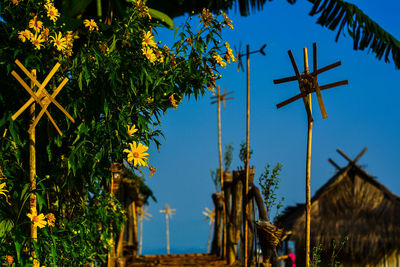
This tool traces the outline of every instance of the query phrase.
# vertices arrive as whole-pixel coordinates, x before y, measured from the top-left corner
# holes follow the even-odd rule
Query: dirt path
[[[170,267],[177,266],[199,266],[203,267],[211,266],[216,267],[229,266],[238,267],[243,265],[238,264],[232,265],[227,265],[226,261],[222,260],[218,257],[213,255],[207,254],[176,254],[172,255],[147,255],[134,258],[128,258],[126,266],[129,267],[135,267],[142,266],[140,267],[151,266],[160,266],[158,267],[166,266]]]

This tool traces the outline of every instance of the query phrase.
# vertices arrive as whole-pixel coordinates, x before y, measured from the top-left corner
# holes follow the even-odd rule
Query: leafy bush
[[[158,24],[151,20],[147,8],[142,1],[134,1],[123,17],[106,19],[107,23],[89,18],[82,20],[66,17],[60,14],[52,1],[0,0],[1,16],[5,22],[0,22],[0,87],[5,89],[0,91],[0,129],[3,134],[0,138],[0,166],[4,176],[0,182],[0,240],[0,255],[6,255],[9,263],[11,258],[18,266],[28,266],[34,263],[30,251],[35,250],[38,259],[42,265],[79,266],[91,262],[100,263],[105,261],[108,249],[125,220],[123,207],[108,193],[111,175],[109,167],[112,162],[125,163],[134,172],[142,172],[140,165],[152,167],[145,152],[150,144],[160,147],[162,134],[160,129],[161,117],[168,109],[176,108],[185,96],[199,97],[215,87],[215,82],[219,77],[217,68],[234,58],[228,44],[221,42],[221,28],[230,23],[225,14],[223,23],[205,9],[200,16],[201,24],[197,31],[192,30],[190,19],[176,31],[178,41],[170,48],[155,39]],[[69,80],[56,99],[76,119],[73,124],[55,107],[50,105],[49,110],[64,135],[60,136],[49,121],[42,118],[36,128],[37,189],[30,191],[29,176],[29,144],[27,130],[30,118],[28,111],[23,112],[14,122],[11,117],[30,97],[11,74],[12,70],[21,73],[14,60],[19,59],[29,70],[36,69],[39,83],[43,80],[57,62],[62,65],[45,88],[51,93],[66,76]],[[35,194],[38,202],[37,217],[42,219],[46,226],[38,229],[38,242],[30,240],[29,199],[30,194]],[[142,150],[140,161],[132,151],[128,155],[128,162],[123,151],[134,144]],[[141,186],[145,195],[152,196],[151,189]],[[54,216],[54,227],[48,225]],[[41,107],[36,104],[37,114]],[[131,132],[134,125],[138,131]],[[29,83],[24,74],[19,74]],[[224,59],[219,55],[225,53]]]

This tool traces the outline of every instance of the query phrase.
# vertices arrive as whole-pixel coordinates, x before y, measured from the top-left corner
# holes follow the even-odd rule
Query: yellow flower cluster
[[[225,24],[231,29],[234,29],[232,22],[232,20],[230,20],[226,14],[227,13],[222,13],[222,16],[223,14]]]
[[[139,11],[139,16],[142,18],[148,17],[148,19],[151,19],[151,16],[149,12],[149,8],[146,6],[145,2],[141,0],[137,0],[135,4],[136,9],[140,10]]]
[[[10,255],[6,255],[5,258],[6,264],[12,266],[14,262],[14,258]]]
[[[227,63],[223,61],[222,57],[217,53],[216,52],[213,56],[213,57],[215,60],[217,64],[218,64],[222,67],[226,68]]]
[[[156,43],[154,40],[154,35],[150,32],[152,31],[146,31],[148,32],[143,32],[142,47],[142,53],[150,62],[154,64],[157,61],[161,63],[164,62],[164,56],[161,51],[159,51]]]
[[[230,64],[232,59],[232,62],[235,62],[236,60],[236,59],[228,42],[225,42],[225,46],[227,50],[224,57],[226,61]]]
[[[28,29],[18,32],[18,37],[24,44],[28,39],[35,48],[35,49],[39,50],[43,47],[45,42],[50,41],[57,50],[68,56],[72,56],[72,51],[73,43],[74,39],[80,38],[76,34],[71,31],[69,31],[65,34],[54,32],[54,36],[50,36],[50,30],[44,26],[42,21],[38,20],[38,16],[36,14],[28,23]],[[46,0],[44,6],[46,10],[47,16],[54,24],[56,22],[60,15],[57,8],[56,9],[52,1]],[[30,30],[29,29],[33,29],[33,32]]]
[[[211,26],[211,23],[214,19],[213,15],[210,13],[209,9],[203,8],[202,13],[200,15],[201,22],[203,23],[205,27],[207,27]]]
[[[178,108],[177,102],[174,97],[174,94],[172,94],[169,98],[170,103],[171,105],[174,109]]]
[[[134,140],[131,144],[129,142],[130,150],[126,149],[123,150],[123,152],[128,154],[127,156],[127,160],[129,163],[133,161],[134,167],[138,166],[136,165],[143,166],[147,166],[147,162],[148,158],[146,157],[150,154],[144,152],[148,150],[148,147],[138,142],[138,144]]]
[[[42,213],[38,215],[36,209],[34,209],[33,208],[32,213],[28,213],[27,215],[33,223],[34,227],[44,228],[47,225],[51,227],[55,226],[55,221],[56,219],[53,213],[50,213],[46,215],[46,216]],[[46,220],[47,217],[47,222]]]

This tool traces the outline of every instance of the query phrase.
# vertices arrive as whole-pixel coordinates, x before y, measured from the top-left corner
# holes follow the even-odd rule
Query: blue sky
[[[400,178],[398,172],[398,161],[400,157],[400,112],[397,107],[400,101],[400,72],[391,64],[376,59],[374,54],[363,51],[354,51],[351,38],[342,35],[338,43],[334,42],[336,33],[316,24],[316,18],[308,15],[312,5],[306,1],[299,1],[293,6],[284,1],[275,1],[265,3],[264,10],[246,18],[241,17],[232,11],[228,14],[234,23],[235,30],[225,30],[224,37],[232,46],[242,44],[242,50],[248,42],[251,50],[259,49],[266,42],[266,56],[258,55],[251,57],[251,108],[250,143],[254,153],[250,163],[256,167],[256,183],[267,162],[272,165],[278,162],[283,164],[280,187],[276,194],[285,197],[284,207],[305,201],[305,176],[307,119],[303,104],[299,100],[278,110],[275,105],[299,92],[297,82],[275,85],[272,80],[294,75],[287,51],[291,48],[301,72],[303,68],[302,47],[308,47],[311,63],[312,43],[318,42],[318,64],[320,67],[342,60],[342,66],[319,75],[319,85],[347,79],[350,84],[322,92],[328,116],[327,120],[322,118],[315,95],[312,100],[314,120],[312,147],[311,188],[313,193],[335,174],[335,168],[327,161],[330,157],[342,167],[348,163],[335,151],[339,147],[353,159],[365,146],[369,151],[358,161],[372,175],[396,194],[400,196]],[[159,153],[155,147],[150,148],[150,161],[158,170],[147,182],[157,197],[158,203],[151,202],[149,211],[153,216],[149,222],[144,222],[143,254],[165,253],[165,216],[159,212],[167,201],[177,211],[170,224],[171,253],[186,252],[205,252],[208,238],[209,226],[202,213],[205,207],[213,208],[211,194],[215,191],[209,170],[218,166],[217,127],[217,106],[210,104],[210,93],[198,101],[185,99],[178,109],[169,111],[163,118],[162,129],[166,137]],[[222,144],[233,143],[235,149],[232,168],[236,169],[240,164],[238,153],[241,141],[245,139],[246,80],[245,73],[236,71],[236,64],[221,70],[223,77],[218,83],[234,93],[235,100],[228,102],[226,109],[222,111]],[[351,1],[396,38],[400,40],[400,21],[398,17],[400,2],[394,0],[378,1]],[[173,31],[160,30],[157,40],[173,42]],[[176,18],[174,23],[179,26],[186,18]]]

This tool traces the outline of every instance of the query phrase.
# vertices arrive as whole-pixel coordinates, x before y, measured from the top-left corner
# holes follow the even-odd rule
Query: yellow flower
[[[178,108],[178,106],[176,100],[174,98],[174,94],[172,94],[169,98],[171,104],[174,109],[177,108]]]
[[[229,64],[230,62],[230,58],[231,58],[233,63],[234,61],[235,63],[236,59],[228,42],[225,42],[225,45],[227,49],[226,56],[228,57],[225,57],[228,62]]]
[[[86,18],[83,22],[85,27],[89,27],[89,31],[98,30],[98,27],[95,21],[92,18],[90,21],[87,19]]]
[[[47,28],[43,28],[42,33],[41,31],[41,35],[45,41],[48,41],[49,37],[49,29]]]
[[[32,213],[33,214],[29,213],[27,215],[33,223],[34,225],[34,227],[38,227],[41,228],[45,227],[47,223],[45,219],[45,215],[42,213],[39,215],[37,215],[37,211],[35,210],[33,210]]]
[[[74,40],[79,38],[79,37],[76,33],[75,31],[75,33],[71,31],[67,31],[67,34],[66,32],[65,36],[67,47],[68,49],[72,49],[73,45],[73,42]]]
[[[8,265],[12,265],[14,262],[14,258],[10,255],[6,255],[5,258],[6,262]]]
[[[11,0],[14,5],[18,5],[20,1],[21,0]]]
[[[156,168],[152,167],[149,168],[150,172],[150,174],[149,172],[150,177],[152,177],[156,171]]]
[[[156,47],[156,44],[154,40],[154,36],[152,35],[151,31],[147,31],[149,32],[144,32],[144,36],[142,42],[142,46],[145,47],[146,45],[152,47]]]
[[[164,61],[164,56],[160,50],[156,49],[153,50],[156,56],[157,60],[161,63],[165,62]]]
[[[58,48],[57,49],[58,51],[62,51],[67,48],[67,43],[65,38],[63,37],[61,32],[59,32],[58,35],[56,33],[54,37],[52,36],[49,37],[53,40],[50,42],[54,43],[54,46]]]
[[[43,23],[41,21],[37,20],[37,16],[34,17],[34,18],[29,21],[29,28],[33,28],[35,31],[36,32],[40,32],[40,30],[43,26]]]
[[[149,96],[146,100],[149,105],[151,103],[154,102],[154,98],[150,97]]]
[[[226,61],[225,63],[222,58],[219,54],[215,53],[213,57],[220,66],[225,68],[227,64],[226,65]]]
[[[129,143],[130,147],[131,150],[125,149],[123,151],[124,153],[128,153],[127,158],[128,156],[127,161],[130,162],[134,161],[134,167],[138,166],[136,165],[143,166],[147,166],[147,160],[149,160],[145,157],[149,155],[150,154],[144,152],[148,150],[148,147],[138,142],[137,146],[135,141],[131,143]]]
[[[134,133],[138,131],[138,128],[137,130],[135,125],[131,125],[133,126],[131,128],[129,125],[127,126],[128,128],[127,132],[129,136],[133,136]]]
[[[151,15],[149,14],[149,10],[148,8],[142,0],[137,0],[135,6],[139,11],[139,16],[142,18],[149,17],[147,18],[151,19]]]
[[[41,43],[45,41],[42,37],[42,35],[41,34],[37,35],[37,33],[35,33],[35,35],[31,37],[30,42],[34,45],[36,49],[40,50],[41,47],[44,47],[43,43],[42,45]]]
[[[48,226],[53,227],[55,226],[55,221],[56,219],[54,214],[52,213],[48,213],[46,217],[47,217],[47,220]]]
[[[210,13],[209,9],[203,8],[202,12],[200,16],[201,20],[202,23],[203,21],[204,26],[207,27],[211,25],[211,23],[213,20],[214,19],[212,14]]]
[[[226,13],[223,13],[224,21],[227,26],[229,26],[230,29],[234,29],[232,22],[232,20],[229,20],[228,15],[227,17]]]
[[[157,58],[152,49],[148,47],[143,47],[145,48],[142,48],[143,55],[145,55],[148,60],[152,63],[154,63]]]
[[[0,186],[0,195],[4,195],[6,198],[7,203],[10,204],[8,201],[8,196],[6,195],[7,194],[5,193],[9,191],[3,188],[7,185],[6,184],[5,182],[3,183],[1,183]]]
[[[18,32],[19,36],[17,37],[23,42],[27,41],[25,40],[30,40],[30,38],[31,38],[33,34],[28,30],[26,28],[26,30]]]
[[[50,19],[51,20],[54,22],[56,22],[56,21],[60,15],[60,14],[57,9],[58,8],[56,8],[50,3],[49,3],[45,5],[45,7],[47,10],[47,15]]]

